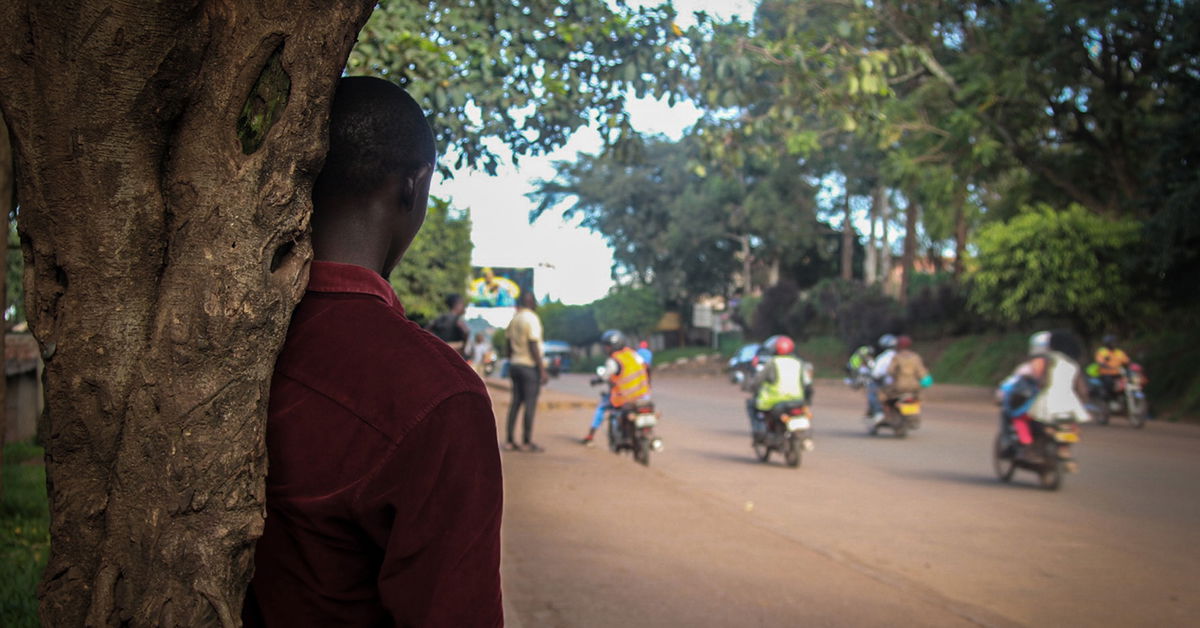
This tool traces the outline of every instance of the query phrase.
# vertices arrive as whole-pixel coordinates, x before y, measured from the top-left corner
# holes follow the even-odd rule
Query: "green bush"
[[[936,382],[988,386],[995,386],[1026,358],[1028,335],[1023,333],[1010,333],[1001,335],[976,335],[960,337],[949,344],[929,366]]]
[[[36,587],[49,555],[49,516],[44,467],[40,462],[42,455],[42,448],[26,443],[13,443],[5,446],[3,472],[4,499],[0,504],[0,625],[12,628],[38,626]]]
[[[796,352],[800,357],[814,365],[817,377],[826,378],[839,378],[843,376],[843,368],[849,356],[850,349],[837,337],[827,335],[814,337],[797,344]]]

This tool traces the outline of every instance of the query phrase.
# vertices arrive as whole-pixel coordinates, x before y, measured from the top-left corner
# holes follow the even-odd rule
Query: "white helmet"
[[[891,349],[896,347],[897,343],[897,338],[892,334],[885,334],[879,338],[878,343],[881,348],[886,349]]]
[[[1050,350],[1051,333],[1048,331],[1040,331],[1030,336],[1029,341],[1029,355],[1034,356],[1044,354]]]

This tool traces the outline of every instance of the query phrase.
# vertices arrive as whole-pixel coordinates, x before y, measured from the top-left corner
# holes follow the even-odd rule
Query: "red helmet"
[[[794,341],[788,336],[784,335],[776,335],[767,339],[764,343],[769,351],[775,355],[787,355],[793,353],[795,349]]]
[[[902,335],[897,338],[897,348],[901,350],[911,348],[912,344],[912,338],[906,335]]]

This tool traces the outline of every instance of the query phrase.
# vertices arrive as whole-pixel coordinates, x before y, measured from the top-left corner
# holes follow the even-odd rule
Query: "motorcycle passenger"
[[[1102,340],[1103,346],[1098,349],[1095,354],[1095,361],[1098,367],[1099,378],[1103,384],[1103,388],[1107,399],[1113,399],[1116,395],[1116,384],[1124,375],[1124,369],[1130,365],[1131,361],[1127,354],[1121,349],[1116,346],[1116,338],[1112,333],[1104,336]]]
[[[1015,431],[1021,444],[1027,445],[1033,442],[1028,424],[1022,422],[1025,417],[1040,422],[1049,422],[1054,416],[1072,415],[1077,422],[1085,422],[1091,419],[1081,399],[1080,393],[1087,394],[1078,363],[1066,353],[1073,341],[1061,333],[1057,343],[1052,332],[1043,331],[1031,335],[1029,342],[1029,360],[1019,365],[1007,382],[1006,387],[1013,391],[1024,390],[1023,394],[1032,394],[1032,400],[1020,405],[1021,409],[1015,412],[1004,412],[1005,418]],[[1063,447],[1062,456],[1068,455],[1069,449]],[[1028,383],[1025,387],[1017,385],[1023,381]],[[1005,403],[1006,407],[1018,405],[1014,403]]]
[[[603,370],[609,385],[609,392],[603,394],[594,414],[593,421],[586,435],[581,440],[582,444],[592,446],[597,428],[601,426],[607,413],[639,400],[650,398],[650,385],[647,367],[642,358],[629,346],[624,334],[617,330],[609,330],[602,334],[601,342],[608,356]]]
[[[786,335],[778,335],[768,338],[763,344],[769,355],[747,387],[757,392],[747,403],[753,433],[756,439],[761,437],[766,431],[765,416],[779,403],[799,401],[806,401],[806,392],[805,369],[801,360],[793,355],[795,348],[794,341]]]
[[[848,384],[857,389],[861,384],[861,378],[865,375],[869,376],[870,371],[874,364],[874,352],[872,347],[868,345],[864,345],[857,348],[851,355],[845,367]]]
[[[891,334],[883,334],[878,341],[881,352],[875,360],[867,384],[867,390],[868,414],[866,418],[877,424],[884,419],[882,404],[880,400],[881,384],[886,379],[891,362],[896,353],[897,338]]]
[[[932,383],[929,373],[925,366],[921,357],[911,349],[912,340],[909,336],[904,335],[897,337],[896,346],[897,350],[888,367],[885,391],[888,399],[888,404],[893,404],[904,394],[916,394],[923,388]]]

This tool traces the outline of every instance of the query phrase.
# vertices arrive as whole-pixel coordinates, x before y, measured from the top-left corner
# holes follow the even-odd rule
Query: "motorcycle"
[[[622,407],[609,409],[605,417],[607,438],[610,451],[617,453],[630,450],[635,461],[645,466],[649,465],[650,453],[663,451],[663,442],[654,432],[660,416],[651,400],[641,399]],[[597,371],[597,377],[591,380],[592,385],[606,384],[602,366]]]
[[[497,364],[497,356],[495,350],[488,350],[483,357],[483,370],[486,376],[490,376],[494,374]]]
[[[1047,490],[1056,490],[1061,487],[1064,473],[1075,471],[1075,463],[1070,454],[1070,446],[1079,441],[1078,422],[1073,415],[1055,416],[1048,422],[1037,421],[1023,414],[1010,422],[1002,420],[1001,427],[994,444],[993,459],[994,470],[1001,482],[1009,482],[1018,468],[1038,473],[1040,486]],[[1018,432],[1020,422],[1024,422],[1030,433],[1030,443],[1022,445]]]
[[[860,390],[867,386],[871,378],[869,367],[864,366],[857,369],[852,369],[846,366],[846,377],[842,380],[847,386],[853,390]]]
[[[1134,363],[1122,369],[1122,374],[1115,379],[1112,392],[1108,391],[1102,379],[1097,375],[1090,375],[1087,379],[1090,409],[1098,425],[1108,425],[1111,415],[1122,414],[1127,417],[1134,428],[1144,428],[1148,414],[1148,404],[1144,391],[1147,379],[1142,368],[1139,364]]]
[[[910,392],[901,394],[897,400],[885,400],[883,404],[883,419],[877,422],[873,419],[868,419],[869,424],[868,431],[871,436],[877,435],[880,429],[885,427],[891,429],[897,438],[905,438],[910,430],[917,430],[920,426],[921,405],[918,395]]]
[[[787,465],[791,467],[799,467],[803,451],[812,451],[814,447],[811,435],[811,427],[812,413],[806,401],[780,402],[768,411],[754,410],[755,418],[752,427],[752,444],[756,457],[762,462],[767,462],[773,451],[781,452]]]

